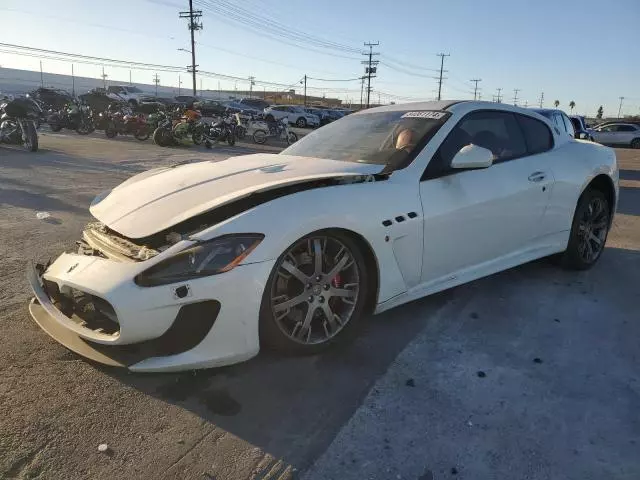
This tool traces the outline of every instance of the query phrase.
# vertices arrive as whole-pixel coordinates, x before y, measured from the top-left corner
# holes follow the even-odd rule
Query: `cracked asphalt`
[[[640,479],[640,408],[638,303],[640,291],[640,151],[617,149],[621,170],[621,201],[604,256],[593,270],[579,273],[562,271],[544,259],[409,304],[373,317],[354,344],[314,357],[294,358],[262,353],[247,363],[221,369],[177,374],[138,375],[89,363],[52,341],[31,319],[26,308],[30,295],[23,272],[28,259],[46,260],[72,245],[88,220],[88,203],[98,193],[145,169],[184,161],[214,159],[255,151],[252,146],[164,149],[129,138],[109,140],[100,135],[46,134],[41,135],[41,152],[32,154],[0,145],[0,421],[0,478],[5,479],[310,479],[380,479],[503,478]],[[36,219],[38,210],[52,213],[46,221]],[[105,453],[97,451],[101,443],[109,445]]]

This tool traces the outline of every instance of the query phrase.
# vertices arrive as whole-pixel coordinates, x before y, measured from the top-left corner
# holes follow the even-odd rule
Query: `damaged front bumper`
[[[273,261],[239,266],[227,273],[172,285],[153,287],[138,287],[132,280],[144,266],[142,262],[124,262],[93,256],[64,253],[49,266],[30,265],[27,270],[27,278],[35,296],[29,306],[30,314],[39,326],[54,339],[69,349],[89,359],[106,365],[126,367],[134,371],[172,371],[221,366],[247,360],[259,351],[258,323],[261,295],[272,267]]]

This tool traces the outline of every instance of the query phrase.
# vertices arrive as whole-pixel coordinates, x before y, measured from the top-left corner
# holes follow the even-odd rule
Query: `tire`
[[[36,129],[34,123],[29,120],[26,124],[26,135],[27,139],[24,141],[23,145],[26,150],[32,152],[36,152],[39,146],[38,141],[38,137]]]
[[[257,144],[265,144],[267,141],[267,134],[264,130],[260,129],[257,130],[253,132],[253,141]]]
[[[234,146],[236,141],[236,132],[234,131],[230,131],[227,136],[227,142],[229,146]]]
[[[211,149],[212,148],[212,144],[209,140],[205,140],[204,144],[207,149]]]
[[[635,140],[634,138],[630,144],[631,148],[636,149],[640,149],[640,138],[636,138]]]
[[[194,133],[193,133],[191,138],[193,143],[196,145],[200,145],[203,143],[204,139],[204,137],[202,133],[196,132]]]
[[[117,133],[115,126],[111,121],[105,128],[105,134],[108,138],[112,138],[116,137]]]
[[[272,114],[268,114],[265,118],[266,121],[270,123],[273,122],[275,122],[275,119],[273,115]]]
[[[169,143],[168,137],[172,133],[161,127],[158,127],[153,134],[153,140],[155,144],[159,146],[164,147],[168,146],[170,142]]]
[[[129,104],[131,108],[135,110],[137,108],[138,104],[137,100],[133,99],[129,99],[131,100],[128,100],[128,104]]]
[[[143,126],[145,127],[140,128],[134,135],[135,138],[140,141],[146,141],[150,136],[150,130],[148,126]]]
[[[58,132],[62,130],[62,125],[58,123],[50,123],[50,128],[52,132]]]
[[[303,117],[299,117],[296,122],[296,126],[300,128],[306,128],[307,126],[307,122],[305,118]]]
[[[77,128],[76,129],[76,133],[80,135],[87,135],[93,131],[94,130],[90,124],[85,121],[81,121]]]
[[[242,141],[246,136],[247,132],[245,127],[239,125],[239,126],[236,127],[236,137],[238,141]]]
[[[577,205],[572,224],[567,248],[562,256],[562,264],[569,269],[578,270],[585,270],[591,268],[597,261],[603,252],[611,222],[609,202],[604,194],[599,190],[588,188],[581,196]],[[600,204],[600,208],[595,207]]]
[[[294,132],[289,132],[287,138],[287,144],[290,145],[294,143],[298,140],[297,134]]]
[[[369,278],[364,257],[352,237],[339,231],[325,230],[315,232],[300,239],[286,249],[276,262],[267,282],[262,298],[259,325],[260,342],[266,347],[288,354],[314,354],[353,338],[362,324],[369,291]],[[316,241],[320,242],[318,248],[322,253],[321,268],[322,276],[316,277],[315,257],[306,253],[310,248],[316,251]],[[286,276],[284,265],[292,266],[290,260],[292,253],[301,259],[294,268],[297,273]],[[279,305],[290,303],[285,314],[276,316]],[[327,273],[339,269],[333,279],[328,278]],[[327,321],[329,313],[334,316],[331,322]],[[304,282],[298,279],[297,274],[302,274]],[[346,261],[341,270],[339,263]],[[310,283],[304,279],[308,274]],[[339,255],[337,265],[334,258]],[[308,327],[303,326],[308,320]],[[290,293],[284,294],[283,289]]]

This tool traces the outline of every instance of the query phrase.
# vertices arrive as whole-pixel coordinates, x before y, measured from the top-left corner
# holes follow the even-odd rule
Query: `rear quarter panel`
[[[614,151],[610,148],[592,142],[576,140],[563,143],[554,149],[552,168],[555,181],[545,217],[555,231],[569,230],[572,222],[575,209],[580,196],[590,183],[597,175],[604,174],[612,179],[616,192],[616,200],[618,191],[618,169]]]

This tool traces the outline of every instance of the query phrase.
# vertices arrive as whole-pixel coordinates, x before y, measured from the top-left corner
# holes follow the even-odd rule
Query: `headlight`
[[[167,259],[162,261],[135,277],[134,282],[139,286],[148,287],[169,284],[221,273],[231,270],[249,255],[263,239],[264,235],[251,233],[253,234],[238,234],[223,236],[210,241],[199,243],[186,249]]]

